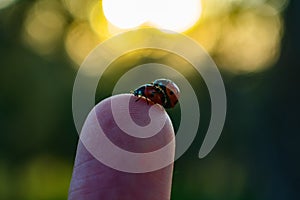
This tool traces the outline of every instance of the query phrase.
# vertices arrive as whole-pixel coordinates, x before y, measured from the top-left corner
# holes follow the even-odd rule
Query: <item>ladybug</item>
[[[146,99],[148,105],[148,100],[149,100],[154,103],[160,104],[161,105],[165,108],[172,108],[177,104],[180,92],[179,88],[178,87],[173,81],[166,79],[158,79],[153,82],[149,84],[145,84],[136,89],[132,92],[135,96],[139,97],[136,101],[143,97]]]
[[[180,91],[178,87],[173,81],[166,79],[158,79],[153,82],[154,87],[155,86],[161,88],[164,92],[167,100],[166,105],[163,106],[166,108],[173,108],[177,103],[180,95]]]

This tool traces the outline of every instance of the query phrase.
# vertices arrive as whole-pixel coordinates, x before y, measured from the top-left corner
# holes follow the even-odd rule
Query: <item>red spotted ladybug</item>
[[[140,97],[135,101],[137,101],[142,97],[146,98],[148,104],[148,100],[149,100],[154,103],[157,103],[161,105],[165,108],[173,108],[177,103],[179,98],[180,92],[179,88],[178,87],[173,81],[166,79],[157,79],[152,83],[143,85],[133,91],[133,94],[138,97]]]

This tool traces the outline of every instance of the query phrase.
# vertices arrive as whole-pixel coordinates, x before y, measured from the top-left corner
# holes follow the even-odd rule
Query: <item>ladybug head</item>
[[[145,86],[142,86],[138,88],[133,91],[133,94],[136,96],[144,96],[145,88]]]

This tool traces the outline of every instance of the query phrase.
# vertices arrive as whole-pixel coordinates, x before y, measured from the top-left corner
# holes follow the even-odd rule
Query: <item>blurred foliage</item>
[[[180,64],[183,73],[191,82],[199,98],[201,113],[200,129],[196,138],[191,147],[175,164],[172,199],[201,200],[227,199],[232,200],[263,199],[300,199],[297,190],[299,186],[299,135],[297,135],[299,116],[299,83],[297,75],[299,71],[299,27],[298,23],[300,7],[299,1],[275,0],[203,0],[201,17],[194,26],[184,32],[202,45],[216,61],[222,73],[227,91],[228,105],[227,120],[221,137],[215,148],[206,158],[199,160],[197,155],[209,122],[210,110],[209,96],[203,80],[187,69],[188,65],[172,55],[161,52],[145,51],[128,54],[113,63],[99,82],[106,82],[106,87],[98,90],[96,98],[97,102],[111,95],[113,85],[121,75],[135,65],[152,62]],[[77,140],[77,135],[73,121],[71,107],[71,99],[73,83],[79,65],[88,54],[96,45],[118,33],[125,31],[112,25],[104,16],[101,1],[95,0],[0,0],[0,53],[1,57],[0,78],[0,125],[1,129],[0,152],[0,199],[34,199],[55,200],[66,199],[71,175]],[[179,125],[178,109],[170,112],[175,128]]]

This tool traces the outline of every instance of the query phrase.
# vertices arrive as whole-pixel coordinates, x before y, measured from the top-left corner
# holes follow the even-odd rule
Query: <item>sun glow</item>
[[[202,9],[200,0],[134,0],[102,0],[104,14],[108,21],[118,28],[127,29],[134,28],[145,24],[154,26],[158,28],[170,30],[179,32],[183,32],[192,27],[200,18]]]

